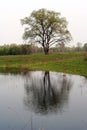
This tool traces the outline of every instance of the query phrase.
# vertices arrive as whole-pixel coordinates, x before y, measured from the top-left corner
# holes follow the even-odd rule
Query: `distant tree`
[[[20,49],[18,45],[14,43],[10,45],[9,46],[9,52],[8,50],[10,56],[11,55],[15,55],[20,54],[20,50],[18,49]]]
[[[31,51],[32,45],[26,44],[24,44],[18,45],[14,43],[15,44],[5,45],[0,46],[0,55],[17,55],[26,54],[30,54],[33,52]]]
[[[65,44],[62,42],[56,45],[56,46],[59,50],[61,52],[65,51]]]
[[[81,51],[81,47],[82,43],[81,42],[77,42],[76,51]]]
[[[30,54],[31,52],[31,45],[25,44],[23,44],[20,46],[21,54]]]
[[[87,51],[87,43],[85,43],[83,47],[84,51]]]
[[[61,43],[64,43],[69,42],[71,39],[71,35],[67,28],[67,24],[68,24],[65,18],[60,16],[60,13],[44,9],[40,9],[36,11],[33,11],[29,17],[25,17],[25,18],[21,20],[22,25],[25,25],[25,31],[24,29],[23,39],[26,40],[33,40],[34,43],[38,42],[39,43],[40,43],[44,50],[45,54],[48,54],[49,52],[49,48],[54,44],[63,42]]]

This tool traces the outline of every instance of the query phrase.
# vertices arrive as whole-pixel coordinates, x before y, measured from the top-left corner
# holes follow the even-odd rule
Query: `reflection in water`
[[[24,99],[24,103],[27,108],[30,109],[30,108],[34,110],[37,113],[41,113],[45,114],[49,112],[56,112],[60,111],[61,112],[63,111],[63,107],[67,104],[68,100],[69,93],[71,88],[72,84],[70,77],[64,76],[61,74],[45,71],[47,72],[31,72],[27,74],[29,75],[26,75],[25,89],[26,95]]]
[[[82,76],[74,75],[70,75],[66,74],[64,77],[62,73],[52,72],[32,71],[26,74],[4,74],[0,74],[0,130],[38,130],[42,128],[44,128],[44,130],[87,130],[86,123],[87,125],[87,78],[86,78]],[[66,108],[67,104],[68,106],[66,110]]]

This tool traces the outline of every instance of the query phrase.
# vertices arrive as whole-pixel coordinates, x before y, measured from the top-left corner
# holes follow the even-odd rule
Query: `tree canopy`
[[[22,19],[21,20],[22,25],[26,25],[23,27],[25,27],[24,34],[23,33],[23,38],[24,40],[28,40],[29,42],[32,41],[34,43],[39,42],[37,43],[41,44],[44,50],[45,54],[48,54],[49,50],[49,48],[53,45],[57,43],[57,44],[60,43],[65,43],[70,41],[71,39],[71,35],[67,28],[68,22],[67,23],[66,18],[60,16],[62,15],[58,12],[52,11],[45,9],[40,9],[36,11],[33,11],[29,17],[24,17],[26,18]]]

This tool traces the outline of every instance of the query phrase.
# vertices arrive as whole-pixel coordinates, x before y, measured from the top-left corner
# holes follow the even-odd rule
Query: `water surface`
[[[84,77],[76,75],[68,75],[70,74],[63,75],[63,73],[51,72],[45,71],[47,72],[41,71],[31,71],[26,74],[0,74],[0,130],[39,130],[43,127],[43,130],[87,130],[87,79]]]

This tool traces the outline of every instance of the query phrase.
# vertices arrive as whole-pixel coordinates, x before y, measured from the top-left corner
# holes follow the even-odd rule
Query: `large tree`
[[[33,11],[29,17],[24,17],[26,18],[22,19],[21,20],[22,25],[25,25],[25,31],[24,29],[23,39],[26,40],[33,40],[33,43],[36,43],[37,42],[42,45],[42,46],[46,55],[47,54],[49,53],[49,49],[52,45],[58,43],[56,44],[61,43],[66,43],[68,40],[68,43],[71,39],[71,37],[70,33],[67,28],[67,24],[68,24],[65,18],[60,16],[61,14],[57,12],[52,11],[44,9],[40,9],[36,11]]]

